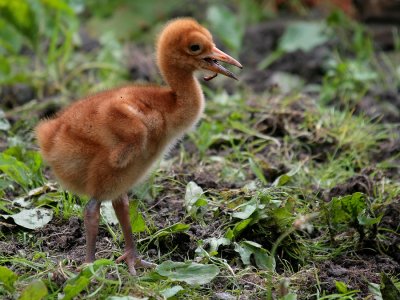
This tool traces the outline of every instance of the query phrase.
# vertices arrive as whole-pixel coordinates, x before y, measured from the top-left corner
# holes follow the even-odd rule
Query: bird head
[[[193,19],[189,18],[180,18],[169,22],[164,28],[160,34],[157,43],[157,58],[159,66],[162,71],[171,66],[174,68],[191,72],[202,69],[212,71],[214,75],[203,78],[208,81],[216,77],[218,73],[237,80],[236,76],[224,67],[218,62],[222,62],[242,68],[242,65],[236,60],[216,47],[210,32]]]

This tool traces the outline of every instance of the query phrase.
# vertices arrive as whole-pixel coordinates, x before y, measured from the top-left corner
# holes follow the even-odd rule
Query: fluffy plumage
[[[200,85],[193,72],[200,69],[205,69],[234,78],[233,74],[217,62],[222,61],[241,67],[240,63],[216,48],[209,31],[192,19],[182,18],[169,22],[159,36],[157,43],[157,62],[167,86],[144,86],[130,85],[95,94],[72,104],[54,118],[40,122],[35,130],[41,153],[63,186],[71,191],[92,197],[85,209],[85,223],[87,239],[87,249],[86,262],[94,261],[96,239],[98,227],[100,201],[111,200],[122,227],[126,243],[126,252],[119,260],[126,260],[132,274],[135,274],[135,266],[151,266],[138,258],[131,232],[126,192],[136,184],[144,180],[153,165],[174,142],[197,123],[204,109],[204,98]],[[204,79],[209,80],[217,75]]]

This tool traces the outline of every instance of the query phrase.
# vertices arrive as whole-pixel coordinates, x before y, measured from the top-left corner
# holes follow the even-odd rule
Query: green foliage
[[[357,103],[368,90],[371,85],[379,83],[379,76],[377,67],[374,63],[376,57],[374,52],[372,40],[367,31],[362,25],[351,20],[341,12],[335,11],[327,18],[327,25],[334,31],[340,39],[340,43],[337,47],[337,54],[328,61],[326,67],[327,71],[324,77],[321,92],[321,100],[325,102],[329,102],[336,98],[342,103],[346,105]],[[347,58],[350,51],[355,57]]]
[[[6,267],[2,266],[0,266],[0,283],[4,285],[4,286],[9,292],[13,292],[15,290],[14,285],[15,282],[18,278],[17,274],[16,274],[12,271]]]
[[[326,217],[330,225],[330,229],[341,231],[346,229],[349,225],[354,228],[359,232],[361,239],[363,239],[365,235],[365,228],[368,228],[380,222],[381,217],[375,217],[371,216],[370,209],[365,195],[357,191],[356,193],[342,197],[334,197],[327,206],[326,213]]]
[[[187,263],[169,261],[165,261],[156,268],[156,272],[163,276],[164,276],[173,281],[181,281],[191,285],[201,285],[206,284],[210,282],[218,275],[220,271],[218,267],[214,265],[205,265],[192,262],[185,262]]]
[[[170,288],[165,289],[161,291],[159,293],[167,299],[168,299],[174,296],[179,293],[179,292],[184,290],[184,288],[183,287],[179,285],[176,285]]]
[[[235,243],[235,251],[238,252],[242,261],[246,265],[250,265],[250,258],[252,254],[255,261],[256,266],[261,269],[274,271],[276,266],[275,260],[273,256],[269,255],[268,251],[263,248],[260,244],[254,242],[248,241],[243,241],[240,243]]]
[[[372,84],[377,82],[378,76],[377,72],[373,70],[371,66],[368,62],[351,59],[343,59],[338,58],[330,60],[327,64],[327,71],[324,77],[321,93],[321,100],[325,102],[331,101],[337,96],[343,103],[356,102],[362,98],[368,90],[371,85]]]
[[[7,56],[7,60],[0,60],[0,84],[9,84],[23,82],[33,84],[38,90],[40,94],[44,85],[41,81],[44,76],[51,76],[54,81],[57,81],[59,77],[70,57],[72,46],[72,35],[76,32],[78,23],[73,11],[64,0],[43,0],[39,1],[21,0],[14,1],[2,1],[0,4],[0,15],[2,18],[0,22],[0,52]],[[34,53],[35,57],[33,62],[38,69],[36,72],[26,72],[27,67],[31,66],[31,60],[27,60],[24,56],[20,54],[20,50],[23,45],[31,48]],[[45,49],[46,46],[43,40],[49,41],[49,49]]]
[[[224,134],[225,126],[218,122],[211,122],[203,121],[197,129],[189,135],[191,139],[195,144],[199,151],[200,158],[205,158],[206,152],[211,146],[219,141],[224,141],[230,138]]]
[[[22,292],[20,298],[19,296],[19,300],[40,300],[44,298],[44,297],[48,295],[48,291],[46,285],[40,280],[35,280],[26,287]]]
[[[236,15],[226,7],[221,5],[213,5],[208,8],[207,14],[207,18],[211,26],[213,31],[222,41],[229,49],[233,55],[238,55],[241,46],[244,33],[244,26],[240,22]]]
[[[42,208],[35,208],[31,209],[23,209],[19,212],[15,214],[11,215],[0,215],[1,217],[6,218],[12,218],[16,224],[28,229],[35,229],[40,228],[50,222],[53,217],[53,211],[48,209]]]
[[[28,1],[24,0],[18,0],[12,1],[2,0],[0,3],[0,16],[9,24],[13,26],[15,30],[30,42],[31,45],[35,50],[38,46],[38,35],[39,27],[35,13],[32,7]]]
[[[273,62],[281,57],[285,54],[297,51],[309,52],[316,47],[325,43],[331,38],[332,34],[325,24],[320,22],[294,22],[288,25],[284,33],[280,39],[276,50],[259,63],[258,68],[263,69],[267,68]]]
[[[336,10],[326,19],[326,23],[328,27],[332,29],[340,40],[341,46],[343,47],[342,51],[350,51],[354,53],[359,61],[364,61],[369,59],[373,56],[374,52],[373,45],[372,41],[365,27],[360,23],[354,21],[342,12],[338,10]]]
[[[294,216],[291,211],[292,209],[292,201],[286,193],[278,188],[268,188],[257,191],[251,199],[233,207],[232,217],[241,220],[238,222],[233,222],[234,226],[227,230],[225,237],[231,239],[239,238],[243,231],[252,226],[261,228],[270,222],[279,226],[284,231],[290,227],[290,223]]]
[[[31,188],[37,187],[43,184],[42,165],[42,159],[39,153],[35,151],[27,150],[19,146],[8,148],[8,149],[0,153],[0,170],[5,174],[5,179],[16,183],[22,187],[26,192]]]
[[[88,287],[89,284],[92,279],[103,280],[100,274],[107,271],[111,267],[115,265],[112,261],[105,259],[100,259],[95,261],[95,262],[84,267],[78,274],[67,281],[63,289],[64,296],[63,299],[66,300],[74,299],[77,296]],[[118,284],[118,281],[113,282],[113,281],[108,280],[108,283]]]
[[[192,216],[194,219],[199,218],[201,219],[202,217],[206,212],[206,207],[208,203],[208,202],[201,187],[200,187],[194,182],[192,181],[187,184],[186,189],[185,198],[185,202],[184,202],[187,210],[190,216]]]
[[[381,283],[380,288],[382,299],[392,300],[399,299],[400,295],[400,291],[394,284],[390,278],[386,273],[382,272],[381,275]]]
[[[148,43],[153,43],[156,32],[152,32],[157,25],[161,25],[164,21],[161,17],[169,14],[182,5],[180,0],[171,0],[169,1],[155,0],[148,1],[104,0],[99,1],[91,0],[84,3],[88,11],[93,12],[93,17],[87,22],[87,26],[90,32],[96,37],[100,37],[105,33],[110,34],[119,40],[127,40],[144,41]],[[142,33],[147,30],[146,34]]]
[[[131,201],[130,204],[130,216],[132,224],[131,223],[132,231],[132,232],[136,233],[145,231],[146,229],[146,225],[143,216],[139,211],[138,207],[139,201]]]

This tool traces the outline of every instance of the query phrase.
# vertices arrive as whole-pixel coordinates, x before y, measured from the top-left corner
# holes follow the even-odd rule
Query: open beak
[[[231,72],[218,63],[220,62],[219,61],[227,63],[235,66],[242,69],[242,65],[236,60],[227,54],[215,47],[214,47],[211,54],[206,56],[203,61],[207,62],[203,65],[203,68],[209,70],[213,72],[215,72],[215,74],[207,77],[204,77],[204,80],[208,81],[216,77],[219,73],[231,78],[238,80],[236,76]]]

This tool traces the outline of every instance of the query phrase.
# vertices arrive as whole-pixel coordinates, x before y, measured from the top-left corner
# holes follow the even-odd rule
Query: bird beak
[[[215,72],[215,74],[211,76],[207,77],[204,77],[204,80],[208,81],[216,77],[219,73],[231,78],[238,80],[236,76],[231,72],[218,63],[220,62],[219,61],[228,63],[229,64],[233,65],[241,69],[242,69],[242,65],[236,60],[227,54],[215,47],[212,50],[211,54],[206,56],[203,60],[207,63],[202,67],[205,69]]]

